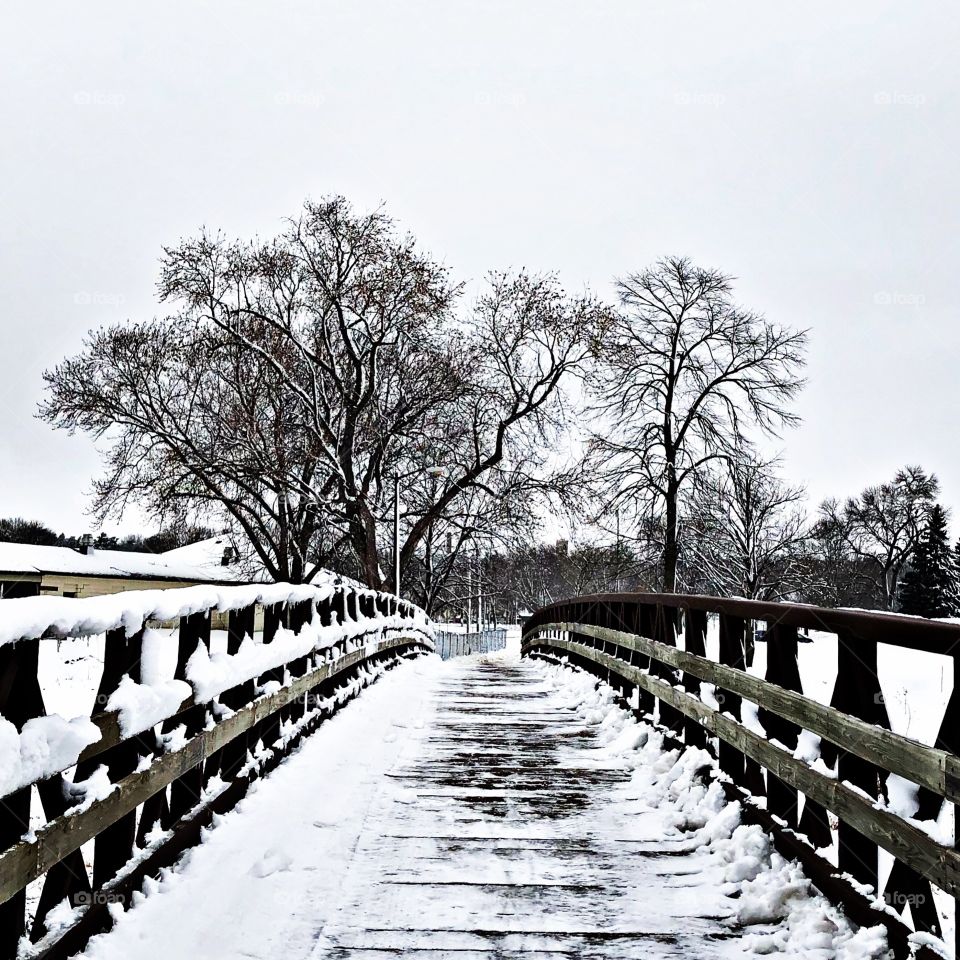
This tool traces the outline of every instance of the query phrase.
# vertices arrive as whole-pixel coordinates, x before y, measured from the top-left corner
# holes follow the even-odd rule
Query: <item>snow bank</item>
[[[729,923],[756,929],[742,943],[751,953],[858,960],[886,957],[888,949],[885,927],[856,928],[841,912],[811,886],[800,865],[783,859],[772,847],[771,839],[759,826],[741,824],[741,803],[728,801],[719,781],[712,775],[718,772],[715,759],[702,748],[666,749],[660,732],[618,706],[613,689],[588,674],[541,663],[545,675],[570,697],[570,703],[582,720],[598,727],[599,738],[611,755],[624,758],[634,768],[633,783],[638,801],[664,812],[668,824],[687,849],[703,857],[704,882],[718,883],[731,902]]]
[[[74,765],[85,747],[100,740],[100,729],[87,718],[77,718],[69,721],[57,715],[29,719],[20,731],[8,721],[0,717],[0,797],[5,796],[37,780],[45,779]]]

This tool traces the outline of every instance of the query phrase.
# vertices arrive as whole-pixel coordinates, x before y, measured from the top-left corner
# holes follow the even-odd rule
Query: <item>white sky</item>
[[[780,322],[811,327],[810,383],[799,405],[805,424],[784,439],[789,475],[809,486],[812,502],[886,479],[901,464],[917,461],[941,476],[946,504],[960,507],[960,450],[955,439],[958,347],[956,272],[960,215],[956,183],[960,135],[957,74],[960,14],[952,3],[557,2],[221,2],[65,3],[47,1],[9,6],[0,43],[0,251],[0,399],[0,515],[27,515],[73,533],[86,528],[84,493],[99,462],[88,440],[55,433],[33,418],[44,370],[76,350],[88,328],[117,319],[152,316],[159,249],[206,224],[237,235],[270,234],[307,198],[342,192],[363,209],[385,200],[389,210],[461,278],[479,278],[490,268],[556,269],[567,286],[609,294],[611,277],[677,252],[737,275],[739,299]]]

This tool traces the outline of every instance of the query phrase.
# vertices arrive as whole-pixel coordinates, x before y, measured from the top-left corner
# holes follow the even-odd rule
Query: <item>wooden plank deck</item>
[[[739,934],[729,923],[730,901],[704,884],[704,857],[690,852],[678,836],[664,838],[664,816],[632,797],[629,768],[602,750],[596,727],[586,724],[550,691],[537,667],[527,663],[465,661],[443,674],[432,701],[433,714],[404,748],[365,819],[339,899],[317,940],[314,958],[454,957],[463,960],[487,958],[705,958],[742,956]]]

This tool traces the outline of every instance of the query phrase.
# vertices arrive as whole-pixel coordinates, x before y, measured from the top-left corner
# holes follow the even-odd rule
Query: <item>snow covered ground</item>
[[[810,889],[799,868],[780,859],[759,827],[739,825],[739,812],[702,773],[713,761],[703,751],[665,752],[658,733],[615,705],[611,691],[583,674],[518,659],[519,633],[513,629],[508,650],[498,656],[441,662],[434,656],[399,666],[326,724],[207,833],[203,842],[120,917],[113,931],[92,941],[85,955],[96,960],[141,960],[366,956],[338,946],[368,919],[408,930],[459,922],[494,908],[488,925],[512,928],[523,941],[525,925],[539,937],[533,956],[557,956],[549,947],[564,923],[564,897],[558,889],[512,914],[490,890],[515,885],[520,868],[524,885],[567,883],[573,870],[578,884],[603,888],[586,899],[585,922],[610,932],[626,921],[688,937],[699,928],[736,934],[704,941],[698,953],[671,953],[666,939],[645,942],[642,950],[619,940],[621,952],[591,952],[596,956],[746,956],[759,954],[856,960],[885,954],[882,929],[853,930],[838,911]],[[543,729],[551,762],[531,764],[542,775],[576,765],[612,777],[601,802],[567,817],[525,804],[540,794],[493,790],[480,805],[457,789],[411,787],[411,771],[430,771],[455,761],[478,776],[477,758],[464,765],[464,746],[438,739],[468,737],[477,756],[501,750],[508,727]],[[423,879],[406,843],[447,843],[442,855],[417,847],[433,884],[457,881],[458,862],[449,841],[480,840],[495,830],[504,833],[498,844],[536,846],[553,838],[621,851],[616,855],[543,861],[529,851],[503,875],[503,848],[471,862],[485,882],[464,885],[438,899],[420,902]],[[488,956],[451,938],[448,947],[432,933],[432,956]],[[506,685],[488,671],[502,670],[521,683],[512,698]],[[396,934],[369,955],[398,956]],[[484,701],[477,684],[493,684],[497,701]],[[524,760],[510,776],[523,781],[532,768]],[[649,847],[648,856],[629,857],[630,844]],[[383,886],[392,873],[398,885],[388,897]],[[613,874],[582,875],[612,863]],[[616,916],[604,915],[603,903],[616,903]],[[506,814],[488,809],[487,802],[505,804]],[[458,702],[465,711],[455,722],[451,712]],[[495,714],[511,710],[509,724]],[[502,736],[490,735],[500,722]]]

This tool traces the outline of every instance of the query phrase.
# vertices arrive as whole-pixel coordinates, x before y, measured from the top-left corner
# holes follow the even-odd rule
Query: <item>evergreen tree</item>
[[[900,610],[904,613],[929,617],[943,617],[956,615],[960,610],[960,581],[957,553],[949,547],[946,512],[938,503],[931,509],[925,528],[915,549],[910,567],[902,582],[900,596]]]

